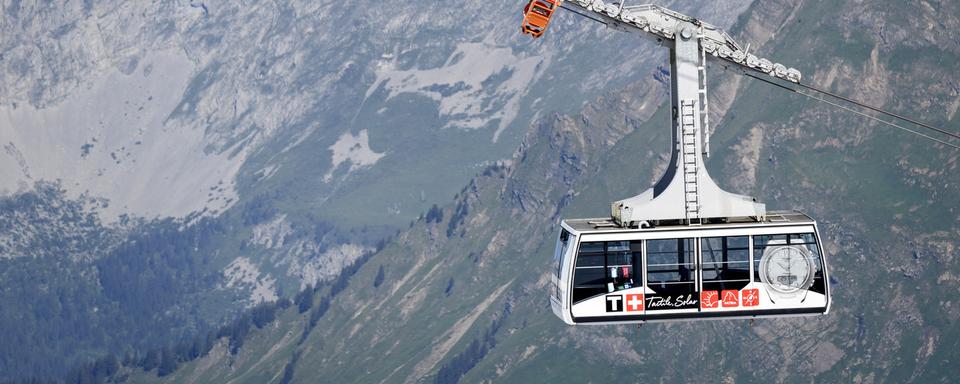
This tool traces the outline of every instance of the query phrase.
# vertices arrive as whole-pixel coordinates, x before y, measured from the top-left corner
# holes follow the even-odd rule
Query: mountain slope
[[[504,27],[520,21],[516,1],[472,1],[449,7],[439,3],[381,2],[376,8],[361,2],[312,2],[308,1],[236,3],[182,2],[6,2],[0,8],[0,215],[11,222],[0,238],[35,238],[12,249],[0,243],[0,272],[5,282],[28,281],[36,276],[64,275],[64,279],[8,287],[0,304],[6,313],[3,338],[41,344],[42,353],[20,353],[16,341],[0,346],[0,379],[60,377],[75,362],[89,362],[110,354],[140,353],[204,333],[257,303],[290,296],[307,286],[331,281],[384,237],[403,227],[436,202],[448,200],[476,171],[510,156],[530,122],[539,115],[578,107],[610,85],[647,75],[627,69],[657,60],[652,46],[627,44],[568,14],[559,15],[553,39],[532,41]],[[742,1],[725,0],[700,9],[718,24],[729,25],[746,8]],[[33,198],[36,207],[80,207],[69,215],[24,216],[18,202]],[[64,306],[59,319],[40,327],[20,319],[32,319],[56,302],[84,303]],[[596,53],[603,61],[555,54],[563,48]],[[669,4],[688,10],[699,7],[696,1],[674,1]],[[195,248],[166,247],[164,243],[199,242]],[[72,341],[58,344],[51,340],[68,332]],[[61,244],[58,237],[64,237],[90,240]],[[137,248],[129,243],[147,243],[160,249]],[[56,194],[38,186],[56,184]]]
[[[566,327],[550,313],[546,292],[556,219],[603,215],[611,199],[649,186],[667,144],[666,111],[654,112],[664,99],[651,80],[609,95],[586,107],[578,117],[544,116],[532,127],[510,164],[492,167],[477,176],[439,216],[418,222],[365,264],[330,304],[330,309],[300,347],[263,332],[256,343],[292,351],[256,368],[230,357],[210,356],[188,365],[172,377],[231,365],[219,378],[225,380],[246,371],[263,373],[291,361],[292,381],[437,382],[607,381],[646,376],[666,381],[802,381],[887,382],[952,380],[951,361],[958,359],[960,311],[951,296],[958,288],[956,199],[947,198],[959,185],[956,153],[756,83],[724,79],[711,89],[734,87],[733,102],[722,99],[712,105],[729,103],[713,141],[718,151],[710,162],[728,190],[755,194],[772,208],[799,208],[819,217],[835,284],[835,306],[830,315],[811,318],[659,324],[636,329],[622,326]],[[959,95],[949,87],[949,63],[956,63],[956,48],[940,48],[938,35],[925,33],[927,26],[956,23],[953,5],[882,3],[761,2],[754,4],[739,29],[742,35],[777,33],[761,50],[798,67],[818,83],[954,129],[958,126],[951,110]],[[279,322],[276,328],[299,333],[303,318]],[[915,56],[904,66],[905,53],[936,49],[937,55]],[[924,98],[893,99],[894,95],[911,94],[926,89]],[[828,10],[852,16],[842,19],[818,17]],[[879,86],[889,93],[872,93]],[[385,272],[377,285],[381,266]]]
[[[575,117],[545,113],[530,127],[512,160],[483,167],[451,205],[416,222],[360,268],[343,291],[317,303],[330,306],[311,326],[311,312],[283,311],[279,321],[253,333],[235,355],[222,340],[206,357],[185,365],[165,379],[176,382],[213,380],[314,382],[320,378],[331,381],[611,381],[635,376],[680,381],[800,381],[812,376],[822,381],[947,381],[960,346],[956,325],[960,312],[951,295],[958,290],[956,201],[949,196],[957,189],[956,154],[794,96],[713,69],[717,126],[710,168],[726,189],[756,196],[773,208],[799,208],[820,219],[834,279],[836,305],[831,315],[815,318],[649,325],[637,330],[627,327],[566,327],[550,314],[545,292],[557,219],[606,215],[609,202],[647,188],[664,165],[668,114],[662,107],[666,90],[649,75],[653,66],[629,75],[646,79],[596,100]],[[955,5],[762,1],[754,4],[737,29],[744,42],[764,43],[757,50],[798,67],[817,84],[955,129],[957,94],[949,70],[956,62],[957,49],[932,29],[957,24]],[[130,381],[155,381],[154,372],[127,371]],[[572,50],[564,55],[581,57],[591,50]],[[840,10],[845,18],[823,18]],[[284,233],[279,224],[269,233]]]

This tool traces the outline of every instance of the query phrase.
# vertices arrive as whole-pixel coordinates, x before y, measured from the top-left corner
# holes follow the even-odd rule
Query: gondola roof
[[[609,233],[666,230],[688,230],[695,229],[687,225],[678,223],[662,224],[649,228],[626,228],[619,226],[610,218],[590,218],[586,219],[568,219],[563,221],[573,230],[582,233]],[[761,222],[752,217],[734,218],[727,218],[726,222],[705,224],[701,227],[720,228],[734,228],[748,226],[775,226],[787,224],[793,224],[816,223],[811,217],[800,211],[769,211]]]

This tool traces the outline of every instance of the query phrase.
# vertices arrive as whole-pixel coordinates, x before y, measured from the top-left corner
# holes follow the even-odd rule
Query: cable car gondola
[[[681,224],[634,229],[622,228],[610,219],[575,219],[562,221],[555,254],[551,300],[553,312],[568,324],[597,323],[623,323],[712,318],[735,318],[826,314],[830,306],[828,274],[816,222],[805,214],[797,212],[770,212],[762,221],[746,218],[696,226]]]
[[[801,72],[750,54],[720,29],[699,20],[655,5],[627,6],[595,0],[567,0],[564,4],[579,8],[580,14],[622,29],[653,37],[671,50],[672,137],[671,158],[665,173],[654,186],[642,194],[613,203],[610,218],[562,220],[555,256],[551,301],[553,312],[568,324],[593,323],[621,323],[691,319],[826,314],[831,306],[825,256],[815,220],[799,212],[767,212],[765,205],[750,197],[725,192],[711,179],[702,159],[709,149],[706,77],[707,56],[719,57],[742,71],[758,71],[784,81],[800,84]]]
[[[536,38],[541,37],[546,30],[552,16],[560,6],[561,0],[530,0],[523,10],[524,18],[521,25],[521,33],[528,34]]]

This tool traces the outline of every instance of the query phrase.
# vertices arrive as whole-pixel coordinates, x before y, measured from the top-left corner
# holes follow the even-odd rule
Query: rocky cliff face
[[[835,305],[830,315],[820,317],[647,325],[639,329],[619,326],[567,327],[553,317],[546,302],[550,259],[557,218],[603,216],[611,200],[649,187],[669,140],[661,87],[651,78],[599,98],[576,115],[546,114],[533,124],[510,162],[497,164],[479,173],[441,214],[418,222],[360,268],[344,291],[322,293],[330,306],[318,324],[299,341],[288,335],[309,325],[309,316],[289,313],[273,328],[250,339],[256,345],[235,355],[216,353],[185,366],[172,376],[172,381],[203,378],[308,382],[320,377],[334,381],[438,382],[613,381],[641,377],[669,381],[780,382],[803,380],[858,382],[944,381],[952,378],[951,364],[960,349],[957,305],[952,297],[958,288],[956,201],[948,197],[958,186],[955,151],[886,129],[871,122],[751,81],[718,81],[720,110],[710,167],[727,189],[756,196],[774,209],[803,209],[819,219],[833,279]],[[953,20],[934,21],[933,14],[952,15],[950,4],[771,2],[756,2],[737,29],[740,36],[770,35],[759,51],[800,68],[814,83],[955,129],[958,125],[949,109],[959,96],[948,88],[957,56],[922,31]],[[882,17],[883,31],[902,30],[901,40],[864,24]],[[923,98],[887,98],[880,89],[898,95],[913,93],[928,89]],[[152,375],[136,373],[136,380],[152,380]],[[275,353],[266,358],[260,351],[269,346]]]
[[[300,181],[318,197],[301,199],[316,204],[354,203],[348,194],[362,194],[376,179],[350,183],[347,176],[360,169],[375,167],[382,157],[409,166],[409,161],[447,163],[442,196],[426,188],[402,187],[393,202],[376,198],[378,220],[351,219],[351,224],[405,223],[424,209],[425,200],[449,197],[482,162],[508,155],[533,113],[559,101],[561,95],[528,95],[537,83],[551,91],[572,87],[594,94],[615,79],[605,73],[646,61],[640,54],[628,51],[612,55],[598,65],[587,83],[580,80],[579,62],[551,59],[564,36],[585,35],[611,47],[615,42],[595,28],[562,16],[567,26],[552,43],[532,44],[501,25],[515,24],[519,12],[513,2],[472,2],[453,7],[384,3],[374,7],[354,3],[210,4],[199,2],[136,3],[51,3],[43,6],[17,2],[4,6],[0,60],[3,64],[0,122],[4,152],[2,189],[6,194],[30,189],[35,180],[59,180],[75,196],[85,192],[111,201],[100,213],[109,220],[125,214],[147,217],[184,217],[191,214],[216,215],[240,201],[239,190],[260,190],[308,174],[310,181]],[[437,148],[424,158],[411,155],[410,141],[432,138],[461,152],[462,161]],[[724,26],[735,19],[744,6],[718,4],[701,11]],[[474,151],[463,151],[473,136],[438,131],[477,131],[485,143]],[[356,143],[365,150],[353,153],[341,145],[345,134],[366,138]],[[410,121],[394,115],[422,109],[437,118]],[[566,93],[562,105],[574,107],[586,99]],[[483,17],[463,18],[461,9],[480,9]],[[372,173],[397,185],[388,171]],[[413,125],[396,133],[387,127]],[[309,167],[291,164],[311,158]]]
[[[553,38],[532,42],[516,33],[520,7],[513,1],[470,1],[455,4],[394,2],[362,3],[55,2],[40,4],[15,1],[3,3],[0,21],[0,183],[6,229],[0,236],[0,271],[7,281],[36,276],[62,276],[43,286],[43,294],[29,301],[32,283],[8,290],[3,303],[13,333],[31,335],[0,350],[0,378],[57,375],[67,364],[124,349],[125,336],[138,340],[135,350],[218,323],[239,310],[333,278],[386,235],[406,225],[434,202],[448,200],[475,173],[510,156],[533,118],[577,107],[614,84],[645,77],[653,70],[653,47],[627,43],[566,13],[558,18]],[[728,26],[746,9],[742,1],[721,1],[702,8],[690,0],[670,4]],[[85,304],[63,308],[63,323],[19,330],[21,315],[66,299]],[[69,348],[18,354],[17,343],[40,344],[81,322],[88,325]],[[173,244],[202,240],[206,243],[169,252],[128,244]],[[594,56],[560,56],[563,50],[594,51]],[[66,297],[83,280],[83,299]],[[137,324],[151,324],[148,337],[137,334]],[[118,338],[106,341],[105,328]],[[204,262],[191,263],[184,254]]]

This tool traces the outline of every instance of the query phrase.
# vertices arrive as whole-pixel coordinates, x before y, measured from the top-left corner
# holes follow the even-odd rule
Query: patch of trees
[[[241,219],[244,225],[249,226],[257,225],[273,218],[278,213],[278,209],[273,206],[272,202],[273,198],[272,194],[266,193],[260,193],[252,198],[250,201],[244,204],[241,210]]]
[[[295,372],[295,366],[299,360],[300,354],[300,350],[295,350],[290,361],[285,365],[283,375],[281,379],[280,384],[288,384],[292,382]]]
[[[239,352],[251,332],[275,320],[278,312],[295,303],[302,314],[310,311],[307,326],[312,329],[327,311],[332,297],[347,287],[348,281],[373,254],[364,255],[332,282],[329,296],[315,304],[316,287],[295,296],[293,302],[285,299],[273,304],[254,307],[224,326],[214,327],[195,309],[202,306],[200,293],[212,291],[223,277],[214,257],[220,251],[237,245],[234,238],[242,214],[245,223],[257,223],[274,216],[266,197],[258,198],[241,213],[201,219],[188,226],[177,220],[142,222],[126,221],[122,231],[101,226],[95,216],[84,215],[80,203],[67,199],[58,185],[38,186],[36,191],[0,199],[0,229],[12,232],[21,227],[24,216],[32,223],[48,223],[29,246],[31,254],[26,257],[0,258],[0,359],[0,380],[79,383],[100,382],[116,373],[112,362],[117,361],[119,366],[155,370],[162,375],[171,373],[181,364],[206,355],[219,340],[226,340],[232,353]],[[336,232],[328,224],[318,223],[314,235],[328,240]],[[363,228],[348,236],[383,239],[379,231]],[[83,229],[83,236],[67,237],[60,228]],[[73,259],[76,254],[94,255],[94,259]],[[386,243],[382,241],[376,245],[378,252]],[[90,356],[105,356],[91,362]]]
[[[246,311],[233,321],[217,329],[166,347],[152,349],[144,353],[128,352],[121,361],[113,354],[75,368],[67,376],[65,383],[73,384],[100,383],[113,380],[122,367],[140,369],[147,371],[157,370],[157,375],[163,377],[174,373],[181,364],[207,356],[218,340],[226,339],[231,354],[236,354],[254,328],[261,329],[276,320],[277,314],[293,305],[289,299],[281,299],[275,302],[262,303]]]
[[[330,285],[330,289],[327,295],[321,299],[317,307],[313,309],[298,344],[302,344],[305,341],[316,325],[329,308],[331,300],[338,294],[347,288],[350,280],[359,270],[365,264],[378,252],[383,249],[386,241],[379,243],[373,252],[367,252],[348,266],[343,269],[340,274]],[[311,304],[313,300],[313,294],[310,297]]]
[[[313,284],[308,284],[305,289],[301,290],[295,297],[295,302],[298,308],[298,313],[303,313],[307,311],[312,307],[315,291]]]
[[[435,378],[435,383],[440,384],[454,384],[459,383],[463,376],[478,364],[496,345],[496,341],[495,336],[503,324],[510,313],[509,304],[491,323],[480,335],[473,339],[466,349],[462,351],[453,357],[439,369]]]
[[[221,274],[210,263],[210,256],[228,229],[220,220],[204,219],[189,227],[172,220],[145,222],[126,221],[123,231],[101,225],[94,214],[85,213],[80,200],[69,200],[57,184],[38,183],[33,192],[0,199],[0,230],[14,234],[24,233],[30,241],[22,245],[26,254],[10,259],[0,258],[0,347],[0,380],[62,381],[74,366],[88,375],[73,377],[73,382],[86,382],[103,376],[109,361],[88,361],[89,357],[112,351],[118,356],[129,350],[146,350],[173,340],[192,337],[208,326],[199,315],[182,308],[194,308],[196,293],[213,289]]]
[[[373,283],[373,287],[375,288],[379,288],[382,284],[384,282],[385,276],[384,269],[383,265],[380,265],[377,273],[375,276]]]
[[[443,221],[443,213],[442,209],[435,204],[433,204],[426,214],[425,219],[426,223],[439,223]]]
[[[449,222],[448,227],[446,233],[447,237],[452,237],[458,227],[463,223],[465,218],[469,212],[467,204],[466,197],[465,197],[459,201]]]
[[[450,277],[444,291],[445,296],[449,296],[452,292],[453,286],[454,288],[454,282],[455,284],[453,277]]]
[[[486,167],[482,173],[483,176],[488,177],[492,176],[495,173],[499,174],[500,178],[504,178],[503,171],[507,168],[506,165],[500,162],[495,163],[490,165]]]

